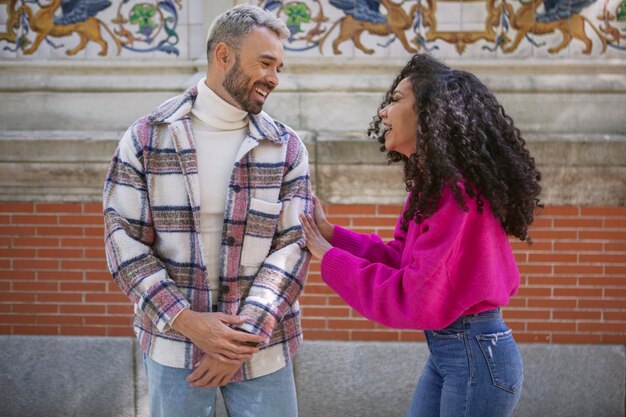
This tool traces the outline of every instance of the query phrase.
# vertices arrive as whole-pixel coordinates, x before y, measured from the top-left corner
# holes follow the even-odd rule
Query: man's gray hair
[[[216,45],[223,42],[237,50],[243,38],[251,32],[256,27],[265,27],[276,33],[280,39],[284,39],[288,37],[290,33],[284,22],[269,12],[259,7],[251,5],[239,5],[228,10],[217,17],[213,22],[208,30],[207,41],[207,56],[210,64],[212,52]]]

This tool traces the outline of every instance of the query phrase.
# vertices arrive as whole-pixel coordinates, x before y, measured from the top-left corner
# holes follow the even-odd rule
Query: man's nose
[[[272,89],[276,87],[279,83],[279,78],[278,74],[274,69],[266,78],[266,80],[269,85]]]

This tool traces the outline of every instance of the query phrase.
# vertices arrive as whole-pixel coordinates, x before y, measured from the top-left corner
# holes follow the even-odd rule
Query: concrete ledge
[[[141,356],[133,338],[62,337],[58,336],[0,336],[0,409],[5,417],[74,416],[148,417],[147,389]],[[300,417],[404,417],[415,386],[428,353],[426,345],[422,343],[351,342],[306,341],[295,362],[295,372],[299,401]],[[514,417],[624,417],[626,392],[626,347],[619,345],[567,345],[523,344],[520,348],[525,364],[524,391]],[[225,417],[224,407],[220,405],[217,417]]]

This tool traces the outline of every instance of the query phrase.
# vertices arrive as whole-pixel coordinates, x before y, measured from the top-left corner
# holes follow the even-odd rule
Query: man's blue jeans
[[[408,412],[408,417],[507,417],[511,415],[521,395],[523,376],[523,363],[511,331],[504,322],[498,309],[474,315],[464,316],[445,329],[425,332],[430,354],[419,381]]]
[[[297,417],[297,403],[292,364],[288,363],[285,367],[273,373],[257,378],[240,382],[232,382],[220,388],[226,409],[230,417]],[[168,367],[157,363],[145,356],[145,362],[148,380],[150,413],[150,417],[215,417],[217,388],[190,388],[186,378],[192,371],[184,369]]]

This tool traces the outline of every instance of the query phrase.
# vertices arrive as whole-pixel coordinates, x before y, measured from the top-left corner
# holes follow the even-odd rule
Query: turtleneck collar
[[[206,78],[202,78],[197,85],[198,94],[191,111],[191,117],[197,122],[201,123],[203,127],[218,131],[226,131],[239,130],[247,127],[249,122],[248,113],[230,104],[217,95],[213,90],[206,85]]]

